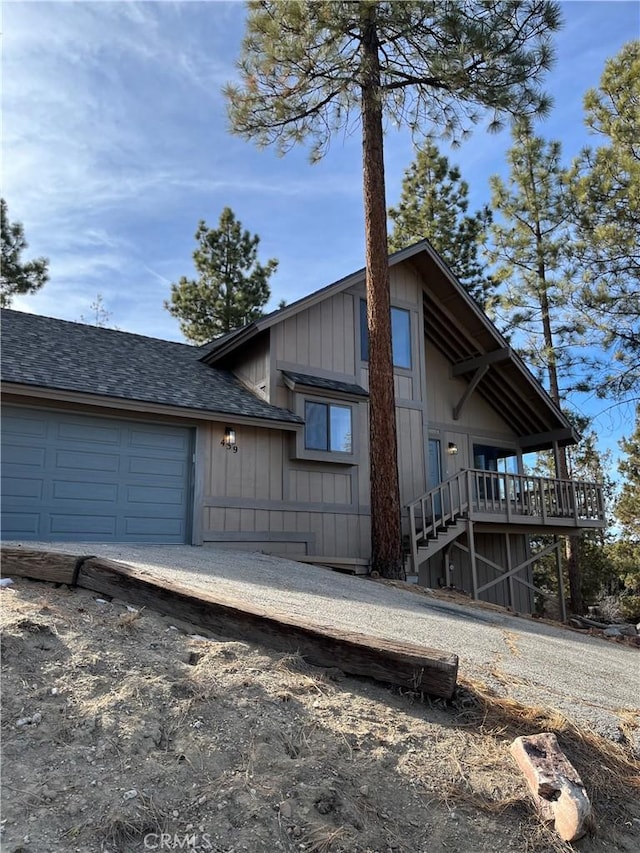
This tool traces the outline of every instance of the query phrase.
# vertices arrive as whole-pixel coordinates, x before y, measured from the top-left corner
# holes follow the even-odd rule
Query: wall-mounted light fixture
[[[238,449],[236,442],[236,434],[235,429],[226,426],[225,430],[224,435],[221,441],[221,445],[227,449],[237,453]]]
[[[458,445],[453,442],[448,442],[447,453],[450,455],[454,455],[458,454]]]

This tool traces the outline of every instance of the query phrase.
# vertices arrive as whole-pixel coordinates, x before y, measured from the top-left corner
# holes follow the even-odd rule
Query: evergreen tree
[[[619,498],[616,504],[616,515],[621,525],[624,536],[635,543],[640,549],[640,405],[636,410],[636,420],[634,432],[630,438],[621,440],[620,444],[625,456],[619,463],[620,473],[625,477]],[[637,569],[640,575],[640,563]]]
[[[198,279],[182,278],[171,286],[171,299],[164,304],[168,311],[180,320],[180,328],[187,339],[201,344],[250,322],[261,316],[263,307],[270,297],[269,279],[279,264],[274,258],[262,265],[256,260],[260,238],[244,230],[231,209],[227,207],[221,213],[218,229],[209,229],[204,220],[200,221],[195,237],[199,244],[193,255]]]
[[[369,333],[372,568],[391,578],[403,575],[391,341],[383,140],[384,118],[420,132],[435,127],[452,136],[463,134],[485,108],[491,111],[495,128],[505,113],[545,112],[550,104],[538,87],[542,74],[552,63],[549,34],[559,27],[559,9],[555,3],[498,1],[437,3],[411,2],[307,2],[265,0],[251,3],[240,64],[241,83],[226,88],[232,130],[263,145],[274,143],[282,153],[304,140],[310,140],[312,160],[325,153],[333,133],[350,127],[354,120],[361,124],[362,136],[367,314]]]
[[[566,172],[561,163],[561,147],[559,142],[547,142],[534,135],[529,122],[520,121],[513,128],[514,143],[508,154],[510,169],[507,184],[498,175],[490,178],[494,219],[491,228],[492,246],[488,254],[497,267],[495,276],[504,286],[500,301],[500,311],[508,334],[517,333],[515,343],[523,357],[535,369],[556,403],[561,404],[566,389],[559,384],[561,375],[573,362],[571,304],[572,287],[568,255],[570,239],[566,185]]]
[[[389,209],[389,216],[395,226],[389,240],[390,251],[396,251],[426,238],[441,256],[467,291],[484,310],[490,307],[496,284],[487,273],[477,255],[492,217],[487,207],[469,216],[468,211],[468,184],[463,181],[458,167],[450,165],[447,157],[441,154],[434,143],[428,140],[418,151],[414,162],[405,173],[399,207]]]
[[[494,247],[489,256],[499,264],[495,276],[506,285],[500,305],[508,320],[508,330],[517,332],[514,343],[528,362],[533,365],[557,406],[562,406],[564,397],[560,382],[561,375],[569,373],[574,359],[572,348],[575,326],[569,310],[573,287],[568,274],[568,252],[570,241],[565,169],[561,166],[561,148],[558,142],[547,142],[534,135],[529,121],[521,120],[513,128],[514,144],[508,155],[510,171],[507,185],[497,175],[490,178],[493,210],[501,215],[491,226]],[[568,565],[571,605],[574,612],[581,613],[583,609],[578,551],[574,537],[570,537]],[[569,479],[566,451],[559,449],[557,477]]]
[[[583,278],[583,285],[578,294],[577,303],[582,310],[591,344],[596,340],[607,352],[607,357],[589,365],[598,379],[597,390],[600,396],[621,400],[638,397],[640,382],[640,40],[626,44],[618,55],[607,62],[598,89],[591,90],[585,95],[586,125],[603,143],[598,147],[585,149],[575,163],[571,183],[577,234],[575,257]]]
[[[621,460],[618,467],[624,478],[620,493],[615,506],[615,513],[620,526],[620,535],[610,549],[613,566],[627,594],[621,599],[622,613],[626,618],[636,621],[640,619],[640,404],[636,409],[635,428],[633,433],[629,438],[621,440],[620,445],[625,455]]]
[[[0,271],[0,306],[9,307],[15,294],[22,294],[33,293],[40,289],[48,280],[48,260],[42,257],[28,261],[21,260],[22,252],[28,248],[22,223],[9,221],[7,205],[5,199],[0,199],[1,266]]]

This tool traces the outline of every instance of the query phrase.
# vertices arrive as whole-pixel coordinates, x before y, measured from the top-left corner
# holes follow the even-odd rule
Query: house
[[[368,365],[364,270],[359,271],[201,348],[11,311],[3,311],[2,392],[3,538],[25,540],[121,541],[208,544],[270,552],[365,572],[370,554],[368,427]],[[569,422],[425,240],[390,257],[390,278],[399,474],[408,568],[427,586],[456,584],[480,597],[530,612],[532,605],[531,534],[565,535],[605,524],[601,486],[524,475],[521,456],[530,451],[559,448],[577,441]]]

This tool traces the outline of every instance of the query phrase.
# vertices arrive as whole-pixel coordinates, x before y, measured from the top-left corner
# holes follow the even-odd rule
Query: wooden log
[[[458,663],[457,655],[403,642],[389,640],[292,619],[286,615],[230,598],[219,598],[208,593],[183,586],[167,579],[160,579],[134,567],[100,558],[91,558],[81,563],[76,584],[86,589],[156,610],[230,638],[260,644],[282,652],[299,652],[309,663],[319,666],[338,667],[347,673],[398,685],[438,697],[451,698],[456,686]]]
[[[77,563],[83,558],[71,554],[58,552],[31,550],[23,548],[3,547],[1,570],[3,577],[23,577],[55,583],[73,584]]]

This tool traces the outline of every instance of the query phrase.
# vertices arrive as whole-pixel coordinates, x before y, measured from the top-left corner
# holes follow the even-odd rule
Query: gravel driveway
[[[163,577],[222,596],[232,596],[294,617],[299,616],[320,626],[329,625],[392,639],[403,640],[458,654],[460,675],[483,681],[501,693],[527,704],[539,704],[554,708],[616,740],[619,735],[619,713],[625,711],[640,714],[640,655],[637,649],[493,610],[457,605],[326,569],[261,554],[209,547],[59,543],[4,543],[29,548],[63,551],[77,555],[94,555],[129,563],[159,578]]]

